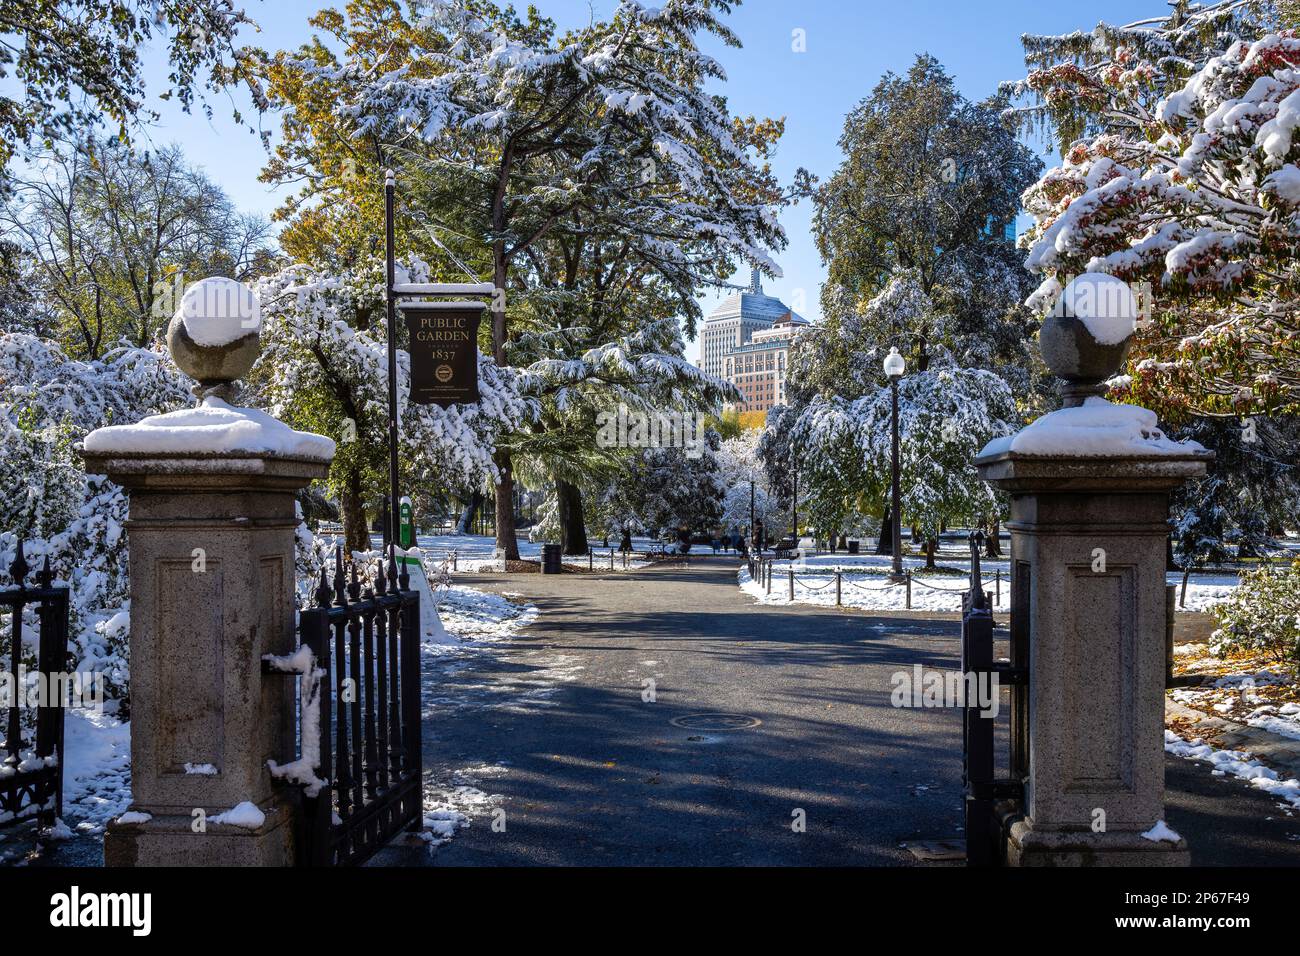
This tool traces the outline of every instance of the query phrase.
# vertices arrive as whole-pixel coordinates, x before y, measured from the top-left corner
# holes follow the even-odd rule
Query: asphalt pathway
[[[893,674],[913,667],[952,669],[958,664],[958,623],[951,617],[873,613],[812,606],[760,607],[737,588],[735,558],[708,557],[633,573],[481,576],[466,582],[534,603],[542,613],[533,626],[504,645],[465,657],[436,678],[440,691],[425,704],[425,765],[431,781],[451,793],[467,787],[473,824],[434,851],[385,851],[375,863],[466,865],[916,865],[907,843],[962,837],[959,714],[951,709],[899,709],[890,705]],[[1192,840],[1195,864],[1300,865],[1300,818],[1284,815],[1277,802],[1237,781],[1213,777],[1208,767],[1169,757],[1169,823]],[[691,726],[694,715],[719,713],[753,718],[754,726],[724,730]]]

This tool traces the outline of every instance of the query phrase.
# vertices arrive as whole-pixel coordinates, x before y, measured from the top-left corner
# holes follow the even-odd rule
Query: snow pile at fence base
[[[1046,457],[1074,457],[1083,456],[1106,457],[1185,455],[1206,451],[1196,442],[1177,442],[1170,439],[1159,429],[1157,414],[1139,406],[1115,404],[1095,396],[1089,396],[1082,406],[1060,409],[1042,416],[1016,434],[995,439],[985,446],[979,457],[984,458],[1007,452]]]
[[[329,437],[294,430],[261,410],[231,406],[218,398],[209,396],[200,406],[148,417],[133,425],[115,425],[97,429],[86,436],[83,446],[87,452],[102,454],[185,454],[208,455],[235,454],[262,454],[327,461],[332,459],[337,447]]]

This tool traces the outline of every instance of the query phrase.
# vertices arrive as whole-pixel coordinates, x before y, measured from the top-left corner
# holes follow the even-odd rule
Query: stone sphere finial
[[[1106,380],[1118,373],[1128,355],[1139,314],[1137,300],[1128,284],[1113,276],[1100,273],[1085,273],[1071,280],[1044,321],[1040,334],[1040,349],[1045,363],[1065,384],[1062,390],[1064,407],[1080,406],[1088,396],[1104,394]]]
[[[210,277],[188,286],[167,329],[167,345],[177,365],[198,383],[193,391],[200,401],[210,396],[233,402],[236,391],[234,382],[248,374],[260,352],[261,305],[254,291],[243,283],[225,277]]]

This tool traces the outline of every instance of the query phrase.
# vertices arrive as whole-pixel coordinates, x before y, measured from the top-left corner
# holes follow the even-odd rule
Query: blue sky
[[[740,50],[710,43],[705,48],[721,62],[729,77],[723,88],[734,113],[786,117],[786,131],[773,165],[785,183],[801,165],[825,179],[841,160],[836,144],[845,114],[872,89],[884,72],[904,72],[918,53],[929,52],[943,63],[967,98],[978,99],[993,91],[999,81],[1023,75],[1020,33],[1056,33],[1093,27],[1099,20],[1126,22],[1166,11],[1164,0],[1093,0],[1065,3],[1054,0],[858,0],[802,0],[747,0],[727,20],[745,45]],[[226,189],[241,208],[269,213],[283,196],[256,179],[266,156],[257,137],[231,121],[228,101],[213,99],[213,119],[168,108],[160,125],[147,132],[154,143],[179,142],[190,157]],[[786,275],[778,280],[765,280],[765,290],[816,319],[819,289],[825,273],[809,231],[811,208],[805,203],[785,211],[782,220],[791,242],[777,257]],[[308,37],[307,18],[324,4],[313,0],[243,1],[263,32],[246,40],[269,48],[296,47]],[[617,0],[537,0],[537,7],[564,27],[577,26],[612,11]],[[802,29],[807,51],[795,53],[792,36]],[[726,293],[708,293],[701,297],[706,310]],[[273,130],[279,124],[273,115],[263,121]],[[687,353],[694,359],[698,348],[691,342]],[[247,99],[237,97],[243,110],[249,112]]]

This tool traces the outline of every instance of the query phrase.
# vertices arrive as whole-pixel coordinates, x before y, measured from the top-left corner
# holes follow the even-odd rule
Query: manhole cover
[[[670,720],[671,724],[684,728],[700,730],[723,731],[748,729],[758,726],[761,722],[758,718],[739,714],[715,713],[707,713],[681,716]]]

